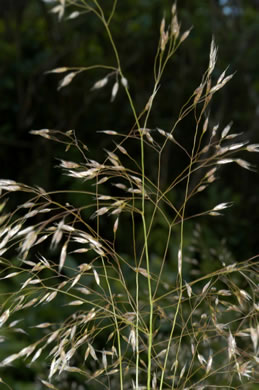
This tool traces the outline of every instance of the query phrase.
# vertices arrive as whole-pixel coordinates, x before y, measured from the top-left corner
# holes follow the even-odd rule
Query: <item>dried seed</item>
[[[89,271],[92,267],[90,264],[84,263],[78,266],[78,267],[80,271],[81,272],[83,273]]]
[[[106,352],[104,351],[102,351],[102,363],[104,367],[105,370],[107,370],[107,359]]]
[[[66,241],[63,246],[61,250],[61,252],[59,262],[59,271],[60,273],[64,265],[67,254],[67,248],[68,242]]]
[[[226,208],[231,207],[233,203],[231,202],[224,202],[226,203],[221,203],[217,205],[211,210],[216,211],[222,210]]]
[[[108,77],[105,77],[105,78],[98,80],[100,81],[95,82],[95,83],[91,89],[92,90],[94,90],[102,88],[106,85],[108,81]]]
[[[2,326],[8,319],[10,315],[10,311],[8,308],[7,310],[3,312],[3,313],[0,317],[0,327],[2,327]]]
[[[117,231],[119,222],[119,218],[117,217],[115,221],[113,227],[113,229],[114,235]]]
[[[111,96],[111,101],[112,103],[115,99],[119,89],[119,85],[118,81],[116,81],[113,86]]]
[[[1,363],[1,366],[6,366],[8,365],[19,357],[19,355],[17,354],[13,354],[3,360]]]
[[[81,274],[78,274],[73,281],[70,287],[71,288],[72,288],[77,284],[81,277]]]
[[[182,369],[180,373],[179,380],[183,377],[186,367],[186,362]]]
[[[208,76],[210,76],[213,71],[215,67],[217,54],[217,47],[216,49],[214,38],[213,38],[211,43],[210,50],[210,56],[208,72]]]
[[[99,287],[100,284],[100,279],[98,274],[96,270],[94,269],[93,271],[95,279],[96,282]]]
[[[79,72],[71,72],[65,76],[60,82],[58,87],[58,91],[59,90],[64,87],[70,84],[74,78],[77,74]]]
[[[42,384],[43,384],[49,388],[50,389],[54,390],[58,390],[55,386],[51,384],[51,383],[41,379]]]
[[[207,365],[206,370],[206,374],[208,374],[210,372],[212,365],[213,358],[211,354],[210,354]]]
[[[202,290],[202,294],[204,294],[208,289],[210,285],[211,281],[207,282],[209,283],[206,283]]]
[[[191,27],[190,29],[184,32],[180,38],[180,44],[185,40],[187,39],[192,29]]]
[[[80,14],[80,12],[76,11],[72,12],[67,18],[68,19],[73,19],[77,18]]]
[[[192,293],[192,289],[190,285],[186,282],[185,283],[185,284],[187,292],[189,298],[191,298]]]
[[[178,272],[179,276],[181,275],[182,271],[182,250],[183,249],[179,248],[178,253]]]
[[[104,130],[102,131],[96,131],[99,133],[103,133],[109,135],[117,135],[119,134],[115,131],[111,130]]]
[[[21,273],[19,272],[14,272],[10,274],[0,279],[0,280],[10,278],[15,276]]]
[[[56,297],[57,293],[57,291],[55,291],[50,294],[48,294],[48,296],[46,300],[46,302],[50,302],[51,301]]]
[[[229,360],[231,360],[232,356],[236,356],[234,355],[238,354],[236,343],[235,339],[232,334],[230,330],[229,332],[228,341],[228,352]]]
[[[70,69],[67,67],[58,67],[60,68],[56,68],[46,72],[47,73],[62,73],[67,71]]]
[[[122,84],[124,88],[128,88],[128,81],[125,77],[121,77],[121,84]]]
[[[94,360],[98,360],[97,356],[93,347],[89,342],[88,346],[90,354],[93,358]]]
[[[144,276],[144,277],[149,278],[150,278],[150,276],[147,271],[146,269],[139,267],[138,268],[134,268],[135,272],[138,272]]]
[[[32,359],[31,361],[31,365],[35,360],[37,360],[41,354],[42,350],[42,348],[40,348],[35,354]]]
[[[197,356],[200,363],[202,365],[206,364],[206,359],[202,356],[204,355],[198,354]]]
[[[76,300],[74,301],[73,301],[67,304],[67,305],[71,306],[75,306],[82,305],[84,302],[80,300]]]

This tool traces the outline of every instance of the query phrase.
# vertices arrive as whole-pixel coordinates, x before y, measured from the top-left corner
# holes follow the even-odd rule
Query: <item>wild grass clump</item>
[[[8,351],[8,338],[19,331],[26,346],[13,351],[2,360],[1,365],[5,370],[21,361],[28,368],[38,367],[38,388],[73,389],[203,389],[220,387],[226,389],[247,388],[254,383],[258,361],[257,285],[256,280],[257,257],[243,261],[234,262],[219,248],[210,248],[215,262],[211,272],[203,274],[196,260],[202,227],[202,216],[216,217],[233,204],[227,200],[195,215],[187,214],[189,202],[217,180],[220,168],[225,165],[234,163],[245,169],[253,170],[252,164],[238,156],[239,151],[258,152],[259,146],[240,139],[240,135],[231,133],[231,127],[210,126],[208,108],[213,97],[232,77],[224,71],[214,83],[212,77],[218,51],[212,39],[208,67],[196,89],[181,109],[171,128],[162,129],[150,119],[154,102],[159,96],[162,76],[169,61],[188,36],[191,30],[182,32],[177,17],[176,5],[172,5],[170,21],[162,20],[158,47],[154,62],[154,79],[152,93],[140,113],[136,110],[126,76],[123,72],[118,51],[112,35],[111,25],[116,6],[115,0],[109,15],[105,14],[99,1],[70,0],[58,0],[51,10],[61,18],[72,9],[70,19],[91,12],[103,25],[115,56],[116,66],[107,65],[92,67],[106,72],[105,76],[93,83],[93,91],[105,87],[110,79],[114,80],[111,92],[111,101],[124,89],[134,118],[127,134],[112,129],[100,131],[100,137],[110,137],[112,148],[104,152],[103,160],[99,163],[90,154],[86,145],[77,139],[75,132],[44,129],[31,131],[31,133],[64,144],[67,150],[74,148],[80,152],[81,160],[75,162],[63,159],[59,162],[62,173],[85,184],[91,182],[93,190],[69,191],[85,197],[86,201],[81,207],[75,207],[68,202],[60,203],[60,190],[49,191],[10,180],[1,180],[1,211],[11,193],[23,192],[27,199],[14,210],[1,215],[1,280],[10,280],[10,288],[1,298],[1,337]],[[169,143],[183,151],[188,162],[185,168],[165,185],[161,180],[163,155]],[[190,150],[175,139],[175,130],[184,119],[193,116],[194,123],[192,145]],[[59,89],[68,86],[78,74],[92,68],[62,68],[51,69],[52,73],[65,74],[59,84]],[[185,244],[185,230],[189,220],[200,217],[200,222],[193,232],[192,243]],[[153,233],[159,228],[161,240],[158,246],[154,246]],[[170,195],[180,187],[185,189],[177,193],[181,198],[174,202]],[[152,169],[146,166],[146,157],[151,155],[154,162]],[[120,244],[127,234],[127,249]],[[135,154],[127,145],[135,143]]]

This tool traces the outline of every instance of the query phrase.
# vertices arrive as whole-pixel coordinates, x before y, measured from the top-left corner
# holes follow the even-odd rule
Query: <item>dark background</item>
[[[0,109],[1,177],[14,179],[32,185],[40,185],[48,189],[74,186],[53,167],[56,163],[55,157],[64,157],[64,150],[57,145],[29,134],[30,129],[52,128],[63,130],[76,129],[77,137],[88,145],[91,155],[98,159],[110,140],[95,133],[99,129],[118,129],[126,132],[134,122],[125,95],[121,92],[113,104],[109,104],[111,85],[97,93],[89,91],[95,81],[105,76],[105,71],[93,71],[80,74],[68,87],[57,91],[58,82],[61,76],[44,72],[59,66],[89,66],[97,63],[115,65],[113,54],[109,43],[105,37],[100,22],[90,14],[74,19],[58,21],[56,15],[49,13],[49,5],[39,0],[0,0],[0,84],[1,94]],[[242,1],[210,0],[178,1],[178,11],[183,30],[193,26],[191,34],[170,63],[161,84],[163,92],[152,116],[154,126],[169,129],[182,105],[198,85],[207,66],[210,42],[213,35],[219,48],[218,59],[215,71],[215,78],[229,65],[229,73],[235,72],[234,79],[215,97],[210,114],[211,126],[218,122],[222,128],[233,119],[233,133],[244,132],[244,139],[248,139],[253,143],[259,142],[258,118],[259,114],[259,4],[257,0]],[[123,70],[128,79],[137,109],[142,109],[152,89],[153,60],[157,45],[161,17],[170,17],[171,0],[124,0],[119,2],[112,26],[113,35],[120,52]],[[225,238],[236,255],[242,258],[258,253],[258,175],[232,166],[221,170],[221,182],[215,184],[203,200],[202,209],[218,202],[234,200],[235,205],[222,221],[213,222],[220,238]],[[188,144],[193,134],[189,129],[192,124],[185,121],[177,136]],[[175,161],[169,159],[164,169],[165,181],[175,165]],[[258,166],[258,157],[250,154],[248,160]],[[104,1],[103,6],[109,10],[112,2]]]
[[[75,160],[79,157],[73,150],[66,154],[60,145],[29,134],[29,130],[47,128],[65,130],[75,129],[78,138],[85,142],[93,159],[102,159],[104,148],[110,147],[111,139],[95,132],[101,129],[112,129],[127,133],[134,121],[125,94],[120,90],[114,103],[109,103],[112,84],[97,92],[90,91],[94,82],[105,76],[106,72],[101,70],[82,73],[67,87],[57,91],[58,82],[64,75],[46,74],[48,70],[62,66],[89,66],[95,64],[115,65],[113,54],[100,22],[91,14],[71,20],[58,21],[56,15],[49,13],[49,6],[41,0],[0,0],[0,144],[1,178],[11,179],[31,185],[39,185],[47,189],[72,189],[79,185],[63,175],[55,166],[58,158]],[[203,73],[207,69],[210,43],[213,35],[219,48],[215,79],[229,65],[229,73],[235,72],[235,76],[227,86],[217,94],[211,106],[210,127],[219,122],[222,129],[233,119],[233,133],[244,132],[243,139],[248,139],[253,143],[259,143],[258,117],[259,113],[259,0],[179,0],[178,11],[183,31],[193,25],[193,30],[170,63],[161,83],[161,93],[151,118],[152,125],[168,130],[178,114],[181,107],[199,84]],[[259,206],[258,200],[259,182],[258,173],[253,173],[236,166],[230,166],[220,169],[221,178],[193,204],[193,212],[205,210],[221,202],[234,201],[234,206],[225,212],[225,216],[214,219],[204,219],[201,245],[202,249],[201,261],[206,258],[211,245],[224,246],[238,262],[258,254]],[[121,56],[122,68],[127,79],[138,110],[142,110],[152,90],[153,76],[153,61],[159,37],[159,28],[162,17],[170,18],[171,0],[119,0],[116,14],[112,22],[112,32]],[[164,170],[165,182],[180,169],[182,162],[177,159],[178,155],[173,149],[168,156]],[[179,140],[188,145],[191,141],[193,134],[190,130],[192,122],[184,121],[176,133]],[[250,154],[243,157],[258,167],[258,155]],[[102,7],[109,9],[112,2],[105,0]]]

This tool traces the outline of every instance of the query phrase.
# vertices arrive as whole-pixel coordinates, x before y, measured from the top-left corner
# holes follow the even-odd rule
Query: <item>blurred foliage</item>
[[[95,132],[101,129],[112,129],[126,132],[135,124],[126,97],[121,90],[113,104],[109,103],[112,85],[111,81],[103,90],[96,92],[89,91],[93,84],[106,75],[105,70],[81,73],[67,88],[57,91],[59,75],[45,74],[48,70],[61,66],[89,66],[95,64],[114,65],[114,56],[108,40],[104,36],[101,24],[91,14],[72,20],[57,21],[56,16],[50,13],[47,4],[40,0],[0,0],[0,86],[2,98],[0,102],[0,141],[1,177],[38,185],[50,189],[72,189],[85,188],[90,184],[81,184],[65,177],[55,168],[57,158],[64,157],[65,153],[62,147],[29,134],[29,130],[47,128],[64,130],[75,129],[77,135],[89,148],[91,156],[98,160],[103,153],[103,148],[111,147],[110,139]],[[258,118],[259,114],[259,0],[191,0],[180,0],[178,4],[179,17],[183,30],[194,27],[190,36],[177,53],[166,71],[149,123],[150,128],[158,127],[169,131],[181,107],[199,84],[203,73],[207,67],[210,42],[213,34],[219,49],[215,78],[229,65],[229,73],[237,72],[230,84],[218,93],[211,107],[210,120],[212,125],[218,123],[223,127],[232,120],[234,132],[243,132],[243,139],[250,139],[254,144],[259,142]],[[259,184],[258,175],[235,167],[225,168],[221,170],[221,179],[189,206],[188,214],[198,213],[221,202],[234,201],[234,206],[216,219],[203,218],[198,254],[199,266],[206,272],[213,268],[213,255],[210,248],[216,248],[229,256],[241,261],[259,252],[258,239],[259,213]],[[112,22],[112,32],[120,53],[122,65],[139,112],[143,109],[152,90],[153,74],[153,62],[158,42],[161,17],[167,18],[172,4],[171,0],[119,0],[116,13]],[[181,170],[186,162],[182,153],[171,146],[165,155],[162,181],[164,185]],[[178,141],[190,147],[193,124],[189,118],[176,129],[175,136]],[[153,231],[152,241],[153,261],[159,267],[156,250],[164,239],[159,224]],[[14,390],[32,389],[31,381],[35,374],[29,368],[15,385]],[[196,222],[190,221],[187,230],[186,245],[191,244]],[[73,204],[80,205],[86,199],[69,195],[67,199]],[[65,158],[73,160],[80,158],[76,151],[70,150]],[[118,240],[126,251],[127,243],[124,233]],[[112,1],[102,0],[103,9],[110,9]],[[258,166],[258,157],[249,155],[249,160]],[[177,200],[178,194],[173,193],[170,200]],[[57,314],[54,309],[49,315],[55,318]],[[7,351],[11,346],[1,344]],[[172,242],[171,254],[176,251]],[[45,315],[41,310],[41,321]],[[10,368],[10,377],[14,374]],[[152,160],[148,161],[152,168]]]
[[[89,91],[95,81],[106,75],[105,71],[94,71],[79,74],[70,86],[57,92],[59,76],[45,74],[48,70],[60,66],[88,66],[96,63],[114,65],[114,57],[109,43],[104,36],[101,24],[90,14],[71,20],[57,21],[55,15],[49,13],[49,6],[41,0],[18,0],[6,2],[2,0],[0,4],[0,87],[3,98],[0,104],[0,132],[2,177],[23,181],[48,188],[78,186],[52,169],[56,162],[55,158],[65,156],[62,148],[28,134],[29,130],[42,128],[75,129],[78,137],[89,146],[90,154],[98,158],[110,141],[95,132],[99,129],[117,129],[127,132],[134,122],[125,96],[121,92],[113,104],[109,104],[112,81],[102,90],[97,93]],[[191,35],[175,56],[164,76],[149,126],[170,129],[182,105],[198,85],[207,66],[210,41],[213,34],[219,49],[215,78],[229,65],[229,72],[236,72],[234,80],[218,94],[211,107],[210,121],[224,126],[233,119],[235,132],[243,131],[245,139],[249,138],[254,143],[259,141],[258,129],[259,101],[259,63],[257,38],[259,27],[258,1],[183,0],[178,4],[179,14],[183,29],[194,27]],[[152,88],[153,72],[153,61],[158,41],[160,21],[163,16],[169,18],[171,0],[125,0],[118,2],[117,10],[112,23],[112,31],[121,56],[122,65],[139,111],[143,109]],[[205,194],[203,200],[193,205],[195,211],[203,210],[205,205],[210,207],[220,201],[235,200],[237,205],[228,214],[226,219],[214,223],[217,234],[228,239],[232,250],[241,257],[253,255],[258,249],[255,227],[258,223],[258,175],[231,168],[222,170],[223,181],[209,195]],[[172,175],[181,170],[185,162],[182,154],[174,148],[169,149],[165,155],[162,181],[166,184]],[[180,124],[175,133],[178,140],[186,145],[191,144],[192,124],[190,119]],[[101,3],[107,11],[111,6],[111,1]],[[257,166],[259,159],[249,156]],[[71,159],[80,157],[70,152]]]

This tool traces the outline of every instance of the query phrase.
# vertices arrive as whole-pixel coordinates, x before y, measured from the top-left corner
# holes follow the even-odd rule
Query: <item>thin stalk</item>
[[[146,263],[147,270],[148,276],[148,285],[149,305],[150,309],[149,316],[149,322],[148,345],[148,358],[147,379],[147,390],[150,390],[151,378],[151,374],[152,352],[153,330],[153,302],[151,282],[150,266],[148,246],[148,241],[145,214],[145,173],[144,150],[144,143],[143,134],[144,133],[140,132],[141,148],[141,157],[142,179],[142,219],[144,238],[144,243]]]
[[[139,387],[139,281],[138,272],[136,272],[136,371],[135,375],[136,389],[140,388]]]
[[[136,389],[140,388],[139,387],[139,363],[140,359],[139,354],[139,306],[139,279],[138,272],[135,273],[136,294],[136,300],[135,298],[136,306],[136,326],[135,330],[136,336],[136,362],[135,377],[135,381]],[[137,270],[138,265],[137,258],[136,250],[135,229],[134,213],[132,211],[131,215],[132,219],[132,233],[133,247],[135,266]],[[134,195],[133,197],[133,206],[134,204]]]
[[[118,347],[119,361],[120,382],[120,389],[123,390],[123,377],[122,360],[121,347],[120,332],[116,313],[115,306],[114,302],[110,285],[109,281],[105,264],[104,259],[102,256],[102,263],[105,275],[105,278],[109,292],[110,297],[112,306],[112,308],[114,319],[116,330]]]
[[[179,286],[179,297],[178,301],[172,329],[169,342],[171,343],[171,339],[173,335],[174,330],[179,311],[180,309],[183,291],[182,266],[183,247],[184,233],[184,221],[186,205],[188,200],[189,189],[191,173],[192,173],[192,167],[194,159],[196,143],[197,139],[199,123],[199,120],[196,125],[192,150],[191,159],[190,161],[188,173],[186,186],[185,191],[185,196],[182,213],[180,239],[180,247],[181,265],[178,264]],[[174,389],[174,385],[177,367],[177,364],[175,364],[173,378],[172,386],[172,390]],[[180,339],[176,357],[176,362],[178,361],[178,357],[180,348],[181,341]]]
[[[183,247],[184,235],[184,227],[185,213],[186,205],[188,201],[189,187],[192,170],[192,166],[194,161],[195,149],[198,132],[199,120],[196,125],[193,144],[191,157],[190,162],[188,169],[187,180],[185,191],[184,203],[183,203],[181,219],[180,238],[180,245],[178,259],[178,270],[179,286],[178,288],[179,292],[179,296],[176,309],[170,334],[166,352],[164,363],[162,370],[160,386],[159,390],[162,390],[164,376],[168,359],[170,347],[171,345],[176,323],[177,318],[180,310],[183,291],[182,266]],[[179,345],[176,356],[175,361],[172,386],[172,390],[174,389],[175,377],[176,375],[178,356],[179,353],[181,340],[180,339]]]
[[[153,331],[153,300],[151,284],[150,266],[149,257],[148,245],[147,234],[145,218],[144,213],[142,215],[142,219],[144,234],[144,238],[145,252],[146,262],[148,277],[148,284],[149,304],[150,308],[149,319],[149,324],[148,345],[148,362],[147,381],[147,390],[150,390],[151,374],[152,351]]]
[[[136,318],[136,387],[138,390],[139,362],[139,331],[138,333],[139,327],[139,279],[138,281],[139,276],[137,271],[136,276],[136,309],[137,313]],[[100,17],[105,27],[106,31],[114,52],[118,68],[118,72],[122,77],[122,73],[119,55],[109,27],[109,24],[114,11],[113,10],[107,22],[106,21],[101,7],[98,2],[99,1],[93,0],[100,12]],[[139,129],[139,122],[133,102],[131,96],[127,87],[125,89],[131,106],[136,123]],[[123,389],[122,375],[121,354],[120,356],[120,382],[121,390]],[[118,339],[118,345],[119,351],[121,347],[120,342],[120,336],[117,322],[116,318],[116,327]],[[114,9],[115,9],[117,2],[116,0],[113,5]],[[142,149],[144,149],[143,146],[142,144]],[[143,144],[143,138],[142,141]]]

